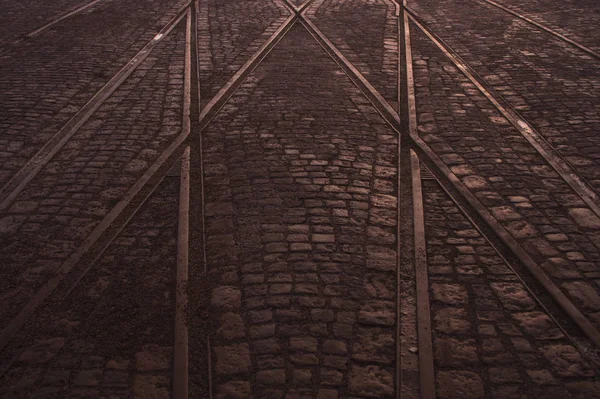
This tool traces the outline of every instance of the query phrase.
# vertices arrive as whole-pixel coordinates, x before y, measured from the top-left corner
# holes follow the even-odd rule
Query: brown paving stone
[[[497,8],[476,0],[454,0],[443,2],[428,0],[419,0],[412,3],[419,11],[431,28],[439,35],[532,125],[597,191],[600,186],[598,163],[599,142],[595,134],[600,124],[597,97],[593,96],[600,81],[600,74],[595,66],[596,60],[553,36]],[[538,0],[526,0],[517,6],[527,14],[536,9],[545,9],[553,27],[559,26],[567,36],[580,40],[598,49],[598,33],[589,30],[599,18],[593,10],[598,5],[588,0],[577,2],[569,1],[558,8],[553,1],[543,3]],[[553,179],[550,168],[532,168],[532,174],[543,179]],[[534,153],[532,149],[514,142],[511,147],[523,156]],[[488,115],[489,120],[498,126],[506,123],[500,115]],[[469,115],[470,110],[456,108],[455,115],[462,117]],[[515,5],[516,0],[501,0],[500,3]],[[587,35],[573,35],[572,28]],[[481,15],[486,17],[472,19],[471,15]],[[489,145],[479,146],[489,151]],[[553,84],[558,78],[561,84]],[[590,21],[592,25],[587,25],[585,21]]]
[[[598,378],[592,371],[589,364],[571,343],[510,269],[499,268],[504,262],[434,180],[423,180],[424,207],[430,291],[437,397],[460,398],[502,398],[506,395],[533,398],[577,394],[576,389],[567,388],[567,392],[553,392],[549,387],[564,384],[574,377],[584,384],[587,378]],[[460,249],[466,239],[470,240],[475,253],[466,257]],[[464,267],[476,262],[483,273],[473,273]],[[458,292],[464,292],[461,301],[449,300]],[[439,255],[444,257],[445,268],[439,268]],[[581,385],[582,389],[593,395],[592,387]]]
[[[498,0],[497,2],[504,6],[525,16],[546,27],[557,31],[573,40],[590,47],[598,49],[598,42],[600,39],[597,30],[592,28],[600,23],[600,19],[595,11],[598,4],[593,0],[567,0],[560,6],[553,3],[540,0]]]
[[[461,179],[467,188],[508,232],[548,274],[570,299],[577,304],[580,298],[600,295],[599,287],[592,280],[592,269],[595,273],[600,256],[596,238],[598,232],[592,217],[582,221],[591,212],[565,181],[550,173],[548,164],[513,126],[498,122],[499,112],[417,27],[411,26],[417,109],[420,135],[448,166],[462,165],[477,172],[472,177],[476,184],[461,175]],[[467,258],[478,253],[473,245],[457,245],[455,249]],[[597,323],[594,310],[579,304],[592,323]],[[570,291],[562,284],[572,280],[578,280]],[[441,252],[432,255],[436,260],[444,258]],[[547,239],[547,234],[558,234]]]
[[[349,378],[349,391],[351,394],[358,395],[363,397],[376,398],[392,397],[393,393],[393,378],[391,374],[377,366],[372,365],[364,367],[358,366],[353,366]]]
[[[353,0],[349,1],[331,0],[315,0],[305,13],[316,25],[381,94],[390,104],[397,103],[398,43],[397,21],[395,17],[395,7],[392,1],[374,0]],[[360,25],[355,22],[361,20]]]
[[[250,363],[244,350],[243,370],[235,370],[250,376],[254,397],[333,397],[352,387],[361,392],[371,387],[384,396],[393,394],[394,327],[396,322],[395,287],[396,253],[395,249],[397,136],[380,118],[366,99],[337,68],[303,27],[297,23],[265,60],[249,77],[203,133],[207,226],[219,217],[227,220],[222,231],[207,231],[207,254],[214,293],[226,303],[233,301],[248,331],[246,335],[235,339],[235,345],[247,345]],[[215,336],[214,347],[218,384],[224,384],[235,376],[226,376],[217,351],[234,344],[220,336]],[[359,323],[375,329],[375,343],[356,344]],[[360,368],[368,371],[364,380],[350,382],[351,359],[355,359],[360,357]],[[367,228],[385,240],[368,243],[366,237]],[[371,189],[376,177],[383,185],[384,191]],[[239,281],[223,281],[223,275],[239,275]],[[312,59],[311,64],[298,64],[296,59]],[[215,305],[210,311],[227,312],[228,306],[222,311]]]
[[[0,389],[0,397],[37,397],[100,398],[102,394],[107,397],[170,398],[174,312],[174,276],[176,253],[178,179],[167,178],[92,267],[68,297],[63,299],[64,291],[58,292],[60,301],[51,301],[40,309],[25,326],[13,346],[3,352],[2,357],[11,357],[15,351],[20,354],[8,369]]]
[[[65,21],[36,38],[23,44],[0,58],[0,90],[3,94],[0,101],[0,185],[4,184],[115,74],[136,55],[138,51],[156,35],[156,26],[164,26],[173,16],[176,0],[163,1],[141,0],[131,3],[123,3],[116,1],[105,1],[89,10]],[[45,19],[60,13],[61,8],[69,9],[82,1],[61,0],[54,2],[8,2],[0,5],[0,44],[15,35],[28,33],[45,24]]]
[[[217,392],[216,397],[220,399],[244,399],[252,397],[252,391],[250,383],[246,381],[230,381],[230,382],[223,384],[219,386]]]
[[[0,220],[7,218],[14,223],[13,212],[22,205],[36,203],[36,207],[29,210],[27,216],[12,233],[1,237],[0,256],[3,264],[0,296],[5,304],[0,311],[0,319],[4,325],[21,309],[37,289],[80,245],[144,172],[146,170],[124,171],[124,166],[135,160],[152,163],[181,130],[185,24],[180,24],[170,33],[132,74],[79,130],[17,197],[12,207],[0,214]],[[129,236],[117,242],[125,247],[136,242]]]
[[[475,399],[484,397],[484,387],[482,379],[478,374],[468,371],[442,371],[438,373],[437,384],[437,388],[439,397],[451,399]]]
[[[289,14],[282,2],[269,0],[265,1],[254,0],[241,2],[229,0],[225,1],[203,0],[199,2],[198,25],[198,39],[200,82],[201,88],[201,102],[205,106],[238,70],[259,48],[283,22]]]

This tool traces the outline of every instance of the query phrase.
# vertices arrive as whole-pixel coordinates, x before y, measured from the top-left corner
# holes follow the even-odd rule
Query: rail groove
[[[502,249],[502,245],[498,246],[474,218],[462,203],[456,199],[446,186],[447,183],[442,180],[425,165],[421,164],[421,160],[415,152],[411,150],[413,182],[417,179],[420,181],[429,180],[436,182],[441,189],[446,194],[461,213],[486,242],[495,252],[496,256],[500,258],[504,264],[524,287],[534,300],[557,326],[565,336],[582,355],[593,364],[596,369],[600,371],[600,365],[597,355],[599,348],[593,348],[580,342],[564,325],[567,315],[562,313],[560,309],[549,309],[555,305],[550,302],[550,307],[542,300],[541,295],[536,294],[534,288],[536,281],[529,282],[521,274],[513,264],[504,254]],[[423,208],[423,200],[421,184],[419,183],[414,185],[414,193],[415,202],[421,201],[421,208]],[[419,226],[415,231],[415,236],[420,235],[425,226]],[[424,209],[416,209],[420,207],[415,203],[415,214],[423,213]],[[424,241],[421,247],[426,251],[426,242]],[[419,303],[418,306],[426,307]],[[419,340],[423,336],[420,333]],[[419,266],[417,263],[417,270]]]
[[[428,268],[426,246],[424,210],[421,176],[420,161],[415,152],[410,150],[411,164],[414,224],[413,225],[415,248],[416,296],[417,306],[417,324],[420,388],[420,399],[432,399],[436,398],[435,387],[435,377],[431,321],[431,311],[429,297]]]
[[[188,299],[187,292],[189,257],[189,228],[190,176],[190,147],[187,147],[184,152],[181,163],[178,226],[177,249],[176,292],[176,301],[174,335],[173,376],[173,399],[186,399],[188,395],[188,342],[187,311]]]
[[[363,93],[372,104],[378,112],[398,134],[401,122],[398,114],[393,108],[358,70],[341,52],[318,28],[310,19],[305,16],[306,9],[297,15],[303,25],[322,47],[346,74],[350,79]]]
[[[182,131],[124,196],[96,227],[77,249],[55,272],[11,321],[0,333],[0,351],[4,348],[18,332],[41,304],[50,296],[69,273],[95,248],[102,253],[130,219],[168,173],[171,167],[182,154],[191,131],[191,72],[190,35],[186,34],[186,60],[184,86],[184,99]],[[290,28],[295,21],[297,15],[291,15],[238,71],[207,105],[194,123],[200,133],[229,98]],[[64,134],[58,138],[60,142],[52,146],[46,145],[44,154],[38,153],[29,163],[25,175],[15,189],[9,190],[7,184],[0,192],[0,210],[5,209],[27,184],[70,138],[84,121],[80,119],[73,123],[69,130],[70,135]],[[128,64],[137,66],[159,42],[185,17],[192,13],[190,1],[179,9],[177,14],[145,48]],[[110,81],[116,87],[104,88],[90,102],[102,95],[102,102],[117,88],[117,77],[119,85],[136,67],[125,68]],[[89,108],[85,116],[86,120],[100,105],[88,103]],[[98,244],[102,237],[105,244],[98,249]],[[115,227],[115,222],[125,219],[124,223]],[[9,183],[16,181],[15,175]]]
[[[269,53],[274,47],[292,27],[298,17],[293,13],[282,24],[269,38],[234,75],[221,89],[202,110],[199,117],[199,125],[198,127],[200,131],[204,130],[220,110],[248,76]]]

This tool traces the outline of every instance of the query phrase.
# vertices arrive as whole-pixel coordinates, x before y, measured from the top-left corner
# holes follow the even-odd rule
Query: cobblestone
[[[297,23],[261,65],[250,76],[203,134],[206,210],[218,206],[228,211],[207,213],[207,256],[216,291],[226,286],[221,277],[235,264],[235,282],[241,293],[241,315],[247,327],[246,338],[235,339],[236,345],[248,345],[251,362],[247,379],[255,383],[254,397],[337,397],[345,394],[387,397],[394,393],[393,362],[395,347],[395,230],[396,137],[362,95],[341,73],[304,28]],[[387,241],[367,244],[364,236],[368,227],[376,227]],[[384,193],[371,188],[376,180],[387,182]],[[368,261],[386,266],[374,269],[365,268]],[[218,385],[227,384],[230,378],[223,375],[217,379]],[[296,59],[313,59],[310,65],[300,65]],[[377,337],[374,345],[364,341],[367,336]],[[293,244],[309,245],[310,252]],[[217,241],[218,237],[234,237],[228,241]],[[377,175],[379,168],[387,168],[384,175]],[[226,343],[220,340],[214,344],[218,348]],[[365,291],[367,281],[372,288]]]
[[[597,3],[592,0],[568,0],[563,2],[560,6],[554,3],[540,0],[496,0],[496,2],[531,19],[540,24],[546,27],[554,30],[579,43],[598,51],[600,48],[600,35],[594,27],[600,25],[600,18],[597,12]]]
[[[201,91],[201,105],[206,105],[238,70],[281,25],[289,15],[289,11],[280,1],[274,0],[263,1],[257,0],[246,1],[228,0],[224,1],[212,0],[203,0],[199,2],[200,10],[198,17],[198,36],[199,64]]]
[[[447,398],[505,398],[511,388],[511,395],[524,398],[557,397],[582,394],[591,397],[595,394],[593,385],[579,392],[567,386],[566,391],[555,391],[557,385],[565,385],[571,377],[583,382],[590,377],[598,378],[591,364],[584,359],[503,260],[479,233],[435,180],[423,180],[423,193],[432,323],[437,396]],[[474,255],[465,256],[460,249],[465,240],[474,248]],[[445,299],[454,296],[459,288],[461,293],[461,301]]]
[[[390,104],[396,105],[398,96],[397,86],[398,78],[398,35],[397,20],[395,15],[396,9],[392,1],[382,0],[316,0],[309,7],[306,13],[307,17],[315,22],[317,26],[380,93]]]
[[[38,37],[23,44],[10,53],[0,57],[0,149],[0,186],[4,184],[115,74],[173,17],[176,0],[163,1],[145,0],[125,3],[111,0],[98,5],[79,16],[69,20]],[[8,2],[0,7],[27,5],[32,1],[20,2]],[[57,2],[40,2],[51,9],[53,4],[63,4],[63,0]],[[0,21],[1,29],[8,27]],[[7,16],[1,11],[2,18]]]
[[[26,1],[3,3],[0,7],[0,46],[7,43],[48,23],[56,18],[65,14],[77,8],[82,4],[82,0],[61,0],[54,2],[39,2],[32,0]]]
[[[596,190],[600,190],[599,143],[596,133],[600,127],[600,100],[594,95],[600,87],[600,72],[596,66],[596,60],[571,46],[501,10],[479,1],[469,0],[454,0],[446,2],[420,0],[416,3],[422,9],[431,28],[438,34],[528,121]],[[597,18],[594,13],[588,13],[589,17],[582,19],[580,23],[584,25],[587,18]],[[486,15],[486,18],[472,18],[471,15]],[[501,118],[496,120],[498,124],[508,122]],[[583,1],[582,8],[592,3]],[[524,146],[520,152],[530,151]]]
[[[15,343],[2,352],[2,358],[8,359],[18,355],[3,377],[0,393],[1,398],[29,397],[44,398],[97,398],[128,397],[141,399],[170,397],[174,311],[174,275],[175,271],[178,193],[178,179],[167,178],[75,288],[68,297],[60,301],[51,301],[37,312],[19,335]],[[66,292],[63,286],[56,294],[61,296]],[[66,279],[68,286],[74,282]]]
[[[549,177],[537,171],[549,168],[546,162],[513,127],[493,122],[499,113],[443,55],[416,27],[411,31],[413,44],[419,134],[466,186],[559,286],[567,280],[579,280],[582,291],[599,289],[595,281],[596,263],[599,256],[598,230],[594,226],[593,218],[584,223],[578,213],[589,215],[591,212],[562,179],[553,175]],[[466,260],[477,254],[486,255],[472,245],[458,245],[458,249]],[[560,234],[568,240],[557,244],[547,239],[547,234]],[[592,321],[597,324],[595,311],[582,309]],[[574,299],[579,295],[564,289],[565,294]],[[437,257],[442,267],[443,254]],[[484,152],[476,150],[484,147]]]
[[[1,237],[0,260],[3,264],[0,296],[5,305],[0,313],[1,324],[5,326],[10,317],[20,310],[36,289],[82,242],[145,170],[124,171],[124,167],[135,160],[142,160],[150,164],[180,131],[182,114],[183,63],[185,34],[183,23],[168,36],[131,76],[40,172],[21,193],[11,207],[0,215],[0,221],[8,220],[13,226]],[[28,214],[21,213],[24,205]],[[128,245],[128,239],[123,239],[123,244]],[[148,239],[156,232],[149,232]]]
[[[190,397],[207,397],[209,385],[215,398],[418,398],[422,354],[414,317],[414,254],[426,254],[435,386],[439,398],[595,398],[600,390],[591,344],[571,326],[562,329],[555,321],[568,322],[547,303],[549,299],[524,272],[521,281],[504,259],[526,272],[514,257],[499,254],[428,173],[423,174],[426,249],[414,253],[409,178],[399,180],[399,138],[367,99],[298,20],[218,112],[191,144],[190,275],[188,304]],[[167,398],[173,396],[174,324],[179,180],[171,172],[70,292],[87,265],[85,256],[0,353],[5,368],[0,385],[0,398]],[[0,324],[5,325],[84,240],[181,131],[183,113],[185,18],[90,118],[0,216],[0,261],[2,268]],[[506,230],[592,322],[600,327],[600,220],[525,139],[416,27],[411,24],[419,135]],[[600,188],[595,131],[600,120],[594,95],[600,80],[590,56],[479,0],[416,1],[409,4],[593,184]],[[172,17],[175,1],[138,0],[125,3],[107,0],[0,55],[0,90],[9,89],[0,101],[0,185],[7,181],[74,113]],[[204,106],[291,14],[282,0],[199,0],[195,24],[199,82],[191,78],[191,92],[200,91],[200,105],[192,95],[191,110]],[[393,106],[398,106],[398,26],[394,2],[386,0],[315,0],[305,13]],[[553,2],[498,0],[592,47],[596,36],[591,0]],[[46,4],[24,3],[0,5],[0,21],[17,13],[10,27],[0,26],[0,43],[75,5],[67,0]]]

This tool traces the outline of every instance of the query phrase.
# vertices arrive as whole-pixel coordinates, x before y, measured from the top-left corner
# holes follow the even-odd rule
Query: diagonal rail
[[[506,99],[499,94],[465,61],[446,43],[434,32],[430,29],[414,10],[406,6],[405,9],[413,23],[428,37],[478,89],[494,106],[521,134],[570,186],[590,208],[596,215],[600,216],[600,199],[597,193],[589,184],[572,166],[567,160],[562,157],[552,145],[527,121],[517,111]]]
[[[156,188],[185,150],[191,131],[190,109],[191,105],[191,60],[189,55],[190,37],[186,35],[186,75],[184,85],[184,105],[182,131],[116,205],[112,209],[68,259],[63,263],[0,333],[0,351],[4,349],[17,334],[34,313],[53,293],[70,272],[91,254],[104,251],[107,244],[113,241],[122,229]],[[205,128],[214,116],[246,78],[266,56],[291,27],[297,19],[296,15],[291,15],[271,36],[230,80],[226,85],[207,105],[199,117],[199,130]],[[181,12],[173,21],[163,35],[157,35],[156,40],[160,40],[182,19],[191,12],[190,3],[186,3]],[[46,164],[58,150],[47,156]],[[20,189],[26,187],[26,182]],[[62,144],[66,144],[67,138]],[[42,166],[34,174],[38,173]]]
[[[0,211],[7,209],[14,201],[32,179],[33,180],[42,169],[64,146],[79,129],[95,112],[121,85],[149,55],[152,51],[179,23],[185,16],[191,3],[187,2],[179,8],[176,15],[157,33],[153,39],[149,42],[104,86],[44,145],[0,190]]]
[[[539,29],[544,31],[573,46],[584,52],[590,56],[600,60],[600,54],[589,48],[571,39],[564,35],[537,22],[532,19],[514,11],[507,7],[503,6],[495,1],[489,0],[480,0],[488,4],[498,8],[528,23],[534,26]]]
[[[408,82],[406,99],[409,103],[409,131],[412,141],[450,182],[496,234],[525,266],[531,274],[549,294],[563,310],[588,337],[596,346],[600,348],[600,332],[590,321],[573,303],[550,278],[546,273],[524,249],[492,215],[482,203],[474,196],[426,143],[419,137],[417,130],[416,107],[410,35],[408,20],[408,12],[405,5],[403,5],[404,13],[403,17],[405,24],[404,28],[406,60],[406,78]]]

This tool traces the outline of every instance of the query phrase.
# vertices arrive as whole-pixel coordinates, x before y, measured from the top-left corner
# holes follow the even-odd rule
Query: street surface
[[[226,398],[586,399],[600,397],[600,27],[600,4],[594,0],[388,0],[56,0],[0,1],[0,398],[137,398],[141,399]]]

